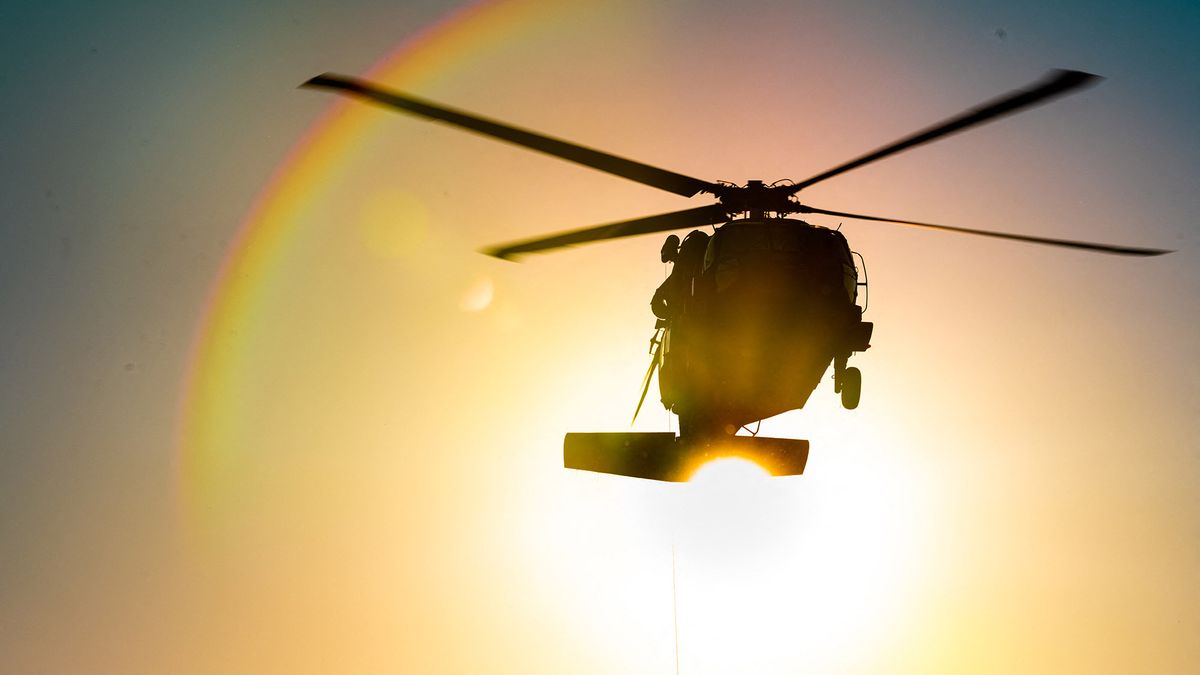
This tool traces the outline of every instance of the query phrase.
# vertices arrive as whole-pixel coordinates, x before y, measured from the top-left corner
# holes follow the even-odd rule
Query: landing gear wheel
[[[854,410],[859,405],[861,394],[862,378],[861,371],[855,367],[847,367],[842,374],[841,391],[841,401],[844,408],[850,410]]]

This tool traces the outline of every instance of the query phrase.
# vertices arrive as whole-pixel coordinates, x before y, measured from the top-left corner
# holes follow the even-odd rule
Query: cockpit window
[[[756,227],[749,227],[738,231],[730,232],[727,240],[722,243],[723,257],[735,257],[748,252],[769,249],[771,245],[770,231],[766,228]]]
[[[772,228],[771,233],[771,249],[777,251],[792,252],[801,250],[803,245],[801,232],[796,228]]]
[[[851,264],[849,251],[843,236],[836,231],[818,227],[809,227],[802,225],[745,225],[721,229],[710,241],[702,268],[706,271],[715,265],[724,266],[728,263],[753,258],[757,260],[777,260],[794,265],[832,263],[836,265]]]

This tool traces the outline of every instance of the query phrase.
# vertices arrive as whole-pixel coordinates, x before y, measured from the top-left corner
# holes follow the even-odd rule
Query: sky
[[[1200,9],[1183,2],[563,2],[420,2],[10,3],[4,8],[0,170],[0,645],[5,672],[200,673],[717,673],[1188,672],[1200,658],[1200,277],[1196,217],[1200,210]],[[872,349],[852,359],[865,376],[860,409],[845,412],[827,383],[804,408],[763,422],[761,433],[813,442],[805,476],[768,479],[735,472],[678,486],[562,469],[563,433],[628,430],[654,322],[647,301],[666,273],[653,235],[504,263],[474,252],[495,242],[700,205],[620,178],[296,86],[323,71],[371,77],[386,85],[706,180],[802,179],[1031,81],[1058,67],[1104,75],[1098,87],[835,178],[802,193],[816,207],[982,228],[1176,250],[1163,258],[1122,258],[852,221],[840,225],[868,269]],[[673,419],[650,397],[636,430],[673,430]]]

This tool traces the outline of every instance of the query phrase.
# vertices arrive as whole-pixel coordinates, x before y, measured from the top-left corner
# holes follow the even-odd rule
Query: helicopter
[[[651,308],[656,317],[651,355],[634,418],[640,411],[656,368],[663,407],[679,417],[679,433],[567,433],[564,442],[565,467],[663,481],[685,481],[696,467],[715,456],[749,457],[773,475],[801,475],[809,452],[808,441],[735,435],[749,424],[804,406],[832,364],[834,389],[846,409],[856,409],[861,397],[862,373],[847,363],[854,354],[869,349],[874,324],[864,320],[858,290],[867,286],[864,260],[861,269],[843,233],[788,216],[815,214],[996,238],[1117,255],[1158,256],[1172,251],[991,231],[826,209],[803,203],[797,195],[806,188],[881,159],[1033,107],[1100,82],[1104,78],[1077,70],[1053,70],[1036,82],[1003,95],[801,181],[747,181],[744,185],[699,179],[387,89],[362,79],[328,73],[310,79],[301,86],[331,91],[540,152],[685,197],[707,194],[717,199],[713,204],[501,244],[482,251],[507,261],[528,254],[625,237],[692,229],[684,238],[669,234],[660,251],[660,261],[673,265],[670,274],[652,297]],[[712,235],[698,228],[712,226]]]

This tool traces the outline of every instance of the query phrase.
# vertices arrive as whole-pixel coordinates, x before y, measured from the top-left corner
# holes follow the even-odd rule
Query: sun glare
[[[922,482],[908,463],[894,462],[894,455],[874,450],[887,445],[861,428],[838,443],[822,439],[819,474],[773,478],[764,467],[744,457],[721,457],[698,466],[689,480],[647,502],[669,511],[661,550],[675,549],[679,644],[682,669],[697,673],[742,672],[781,672],[779,665],[803,653],[802,661],[814,671],[852,670],[863,665],[857,661],[902,640],[903,607],[923,577],[919,566],[923,553]],[[661,612],[659,595],[651,594],[644,612]]]
[[[742,489],[753,486],[755,482],[769,477],[768,472],[758,464],[750,460],[739,457],[721,457],[706,462],[698,467],[689,479],[690,483],[708,488],[725,490]]]

